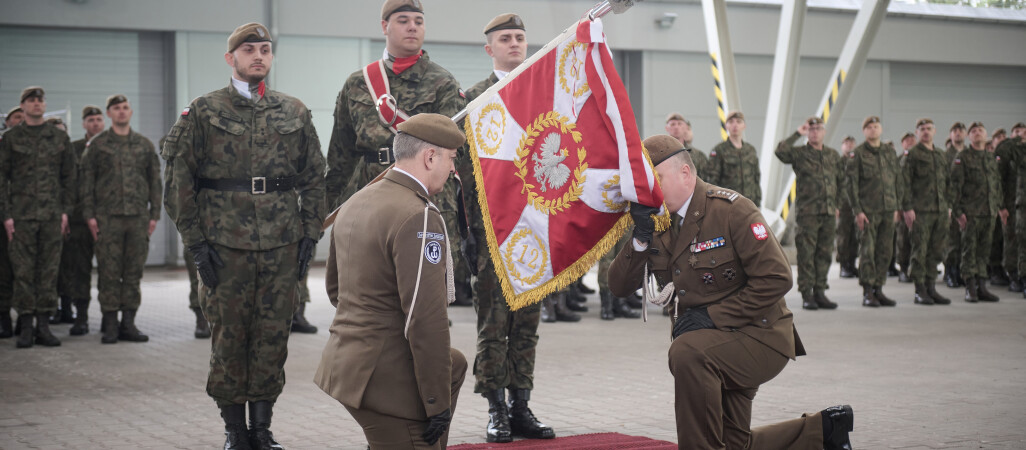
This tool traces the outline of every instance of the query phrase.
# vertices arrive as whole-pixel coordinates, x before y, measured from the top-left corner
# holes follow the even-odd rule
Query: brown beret
[[[665,122],[667,123],[674,120],[682,121],[686,123],[690,126],[691,125],[689,121],[683,117],[680,113],[675,112],[668,115]]]
[[[1014,130],[1022,128],[1026,128],[1026,123],[1020,122],[1019,122],[1014,125],[1011,128],[1014,133]]]
[[[934,122],[929,118],[921,118],[916,121],[916,125],[915,128],[917,129],[922,126],[925,125],[930,124],[934,124]],[[956,128],[956,126],[952,126],[952,130]],[[961,125],[960,121],[959,123],[954,124],[957,125]],[[964,126],[961,127],[964,129]]]
[[[966,128],[965,124],[959,121],[957,121],[950,127],[949,131],[954,131],[952,130],[959,129],[966,130]]]
[[[397,127],[400,133],[405,133],[431,144],[448,149],[455,149],[461,147],[466,141],[465,137],[453,120],[446,116],[434,113],[422,113],[414,116],[404,122]]]
[[[244,43],[249,42],[271,42],[271,34],[265,26],[259,23],[251,22],[240,26],[234,30],[228,38],[227,43],[227,51],[231,53]]]
[[[998,128],[992,132],[992,137],[1001,136],[1003,136],[1007,134],[1006,130],[1002,128]]]
[[[866,118],[865,118],[863,122],[862,127],[864,129],[869,125],[873,123],[880,123],[880,118],[877,116],[870,116]]]
[[[19,106],[17,106],[8,111],[7,116],[8,117],[18,112],[23,112],[22,108]]]
[[[491,32],[500,30],[513,29],[525,30],[525,29],[522,19],[518,15],[511,13],[506,13],[495,17],[485,26],[484,31],[486,35]]]
[[[386,0],[383,5],[382,10],[382,20],[387,21],[390,16],[395,13],[407,11],[424,13],[423,7],[420,0]]]
[[[908,138],[915,138],[915,135],[911,132],[906,132],[901,138],[900,140],[903,141]]]
[[[745,120],[745,118],[744,114],[740,111],[731,111],[727,116],[725,121],[729,121],[734,118],[737,118],[743,121]]]
[[[35,97],[39,98],[41,100],[45,98],[45,93],[42,87],[36,86],[31,86],[24,89],[21,94],[20,98],[20,102],[25,102],[28,98]]]
[[[657,166],[661,163],[673,156],[680,153],[688,150],[674,137],[667,135],[656,135],[648,138],[643,141],[643,146],[647,150],[652,161],[653,166]]]
[[[817,116],[812,116],[807,119],[806,122],[809,126],[820,124],[824,124],[824,123],[823,119]]]
[[[128,102],[128,99],[122,94],[115,94],[108,97],[106,101],[106,109],[110,109],[113,106],[122,103]]]
[[[982,122],[978,121],[974,121],[968,128],[968,132],[970,132],[975,128],[979,127],[981,128],[985,128],[984,124]]]
[[[90,116],[97,115],[102,115],[102,111],[96,106],[92,105],[88,105],[83,108],[82,113],[82,118],[83,120]]]

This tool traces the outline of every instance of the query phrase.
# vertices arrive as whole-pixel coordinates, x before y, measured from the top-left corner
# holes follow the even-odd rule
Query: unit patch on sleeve
[[[433,264],[437,264],[440,262],[442,255],[442,249],[441,244],[437,241],[430,241],[425,244],[423,251],[425,259],[429,262]]]
[[[757,240],[766,240],[768,237],[768,231],[763,223],[756,223],[751,225],[751,229],[754,236]]]

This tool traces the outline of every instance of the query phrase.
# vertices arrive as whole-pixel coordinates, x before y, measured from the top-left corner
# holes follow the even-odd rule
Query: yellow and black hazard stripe
[[[721,127],[721,138],[725,141],[728,137],[726,126],[726,113],[724,106],[724,96],[721,77],[720,64],[716,53],[710,53],[711,59],[711,70],[714,81],[714,90],[717,101],[717,112]]]

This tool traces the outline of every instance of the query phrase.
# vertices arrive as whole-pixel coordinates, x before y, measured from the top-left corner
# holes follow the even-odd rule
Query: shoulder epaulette
[[[706,191],[707,197],[712,198],[720,198],[728,201],[733,202],[740,197],[739,193],[733,191],[722,189],[711,189]]]

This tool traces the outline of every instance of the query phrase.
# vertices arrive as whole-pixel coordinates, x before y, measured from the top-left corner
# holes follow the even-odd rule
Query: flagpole
[[[576,33],[578,21],[566,29],[506,76],[481,94],[451,119],[457,123],[464,119],[469,111],[490,100],[493,95],[526,70],[534,63],[560,44],[568,37]],[[611,12],[615,14],[621,14],[634,5],[635,0],[605,0],[590,9],[586,15],[587,19],[593,21],[602,17]]]

